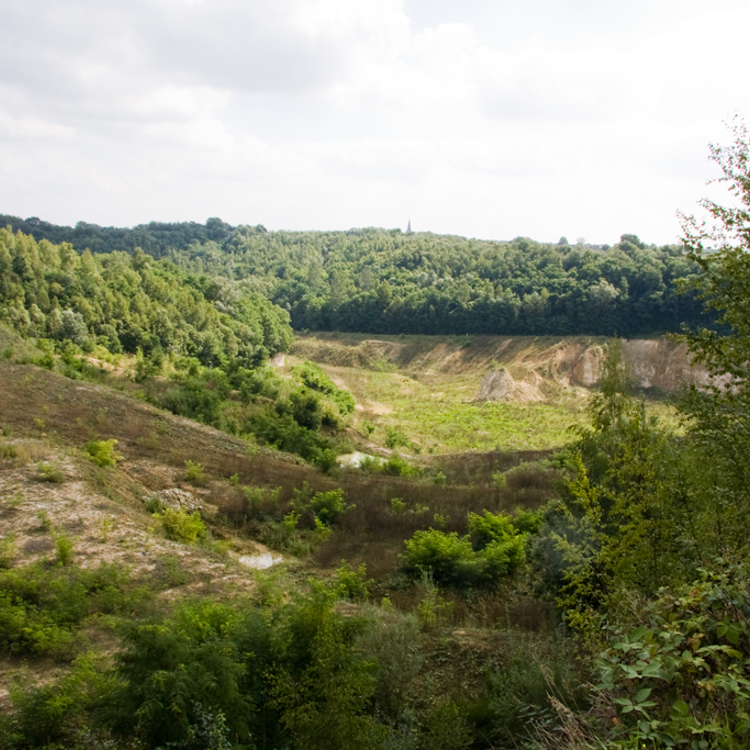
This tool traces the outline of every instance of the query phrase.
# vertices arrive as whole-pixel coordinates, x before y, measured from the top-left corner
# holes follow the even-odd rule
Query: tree
[[[746,545],[746,535],[743,531],[745,514],[750,505],[750,339],[750,144],[745,124],[738,116],[730,126],[734,140],[728,147],[711,145],[711,158],[723,172],[718,182],[726,184],[735,205],[723,206],[707,198],[700,203],[710,216],[710,221],[700,221],[692,216],[683,216],[684,243],[690,258],[700,267],[700,273],[684,288],[694,291],[703,301],[705,311],[719,323],[719,329],[705,327],[685,332],[684,336],[695,361],[705,365],[713,378],[704,388],[690,387],[682,401],[682,410],[690,420],[692,435],[708,456],[705,466],[712,468],[711,475],[716,488],[713,494],[717,540],[724,550]]]

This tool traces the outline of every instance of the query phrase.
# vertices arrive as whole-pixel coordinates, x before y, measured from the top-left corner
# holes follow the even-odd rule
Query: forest
[[[294,330],[336,330],[386,334],[597,335],[644,336],[679,331],[682,324],[697,325],[704,315],[701,305],[690,295],[676,293],[680,283],[695,273],[695,266],[680,245],[649,246],[632,234],[624,234],[614,246],[570,245],[564,237],[554,246],[519,237],[509,242],[490,242],[457,237],[369,228],[338,232],[268,232],[261,225],[232,227],[214,217],[205,223],[150,224],[128,229],[104,228],[79,222],[75,228],[55,226],[42,221],[0,215],[0,225],[55,243],[70,243],[79,253],[87,249],[96,254],[139,249],[157,259],[167,258],[188,273],[241,282],[289,312]]]
[[[150,545],[172,543],[181,555],[136,575],[117,563],[83,564],[84,512],[65,526],[43,508],[28,512],[36,545],[18,545],[10,532],[0,537],[0,648],[9,685],[0,726],[1,749],[337,750],[359,747],[405,750],[657,748],[737,749],[750,745],[750,576],[746,528],[750,473],[750,145],[744,128],[736,127],[734,143],[711,151],[739,208],[704,202],[715,225],[685,218],[684,248],[653,248],[626,234],[612,249],[541,245],[526,239],[499,244],[371,229],[347,233],[274,233],[210,221],[203,225],[149,225],[130,231],[78,225],[73,231],[34,221],[0,230],[1,365],[8,404],[0,415],[2,472],[51,491],[44,502],[68,502],[74,468],[115,507],[128,507],[129,519],[141,519]],[[583,422],[571,429],[568,444],[542,455],[493,454],[417,460],[396,450],[409,446],[393,437],[387,457],[342,470],[335,458],[352,447],[348,422],[357,405],[351,395],[313,362],[298,362],[282,373],[268,366],[269,357],[288,350],[296,327],[402,331],[430,318],[441,332],[646,334],[676,330],[714,379],[685,389],[675,405],[677,420],[663,422],[634,391],[614,338]],[[297,561],[275,573],[257,573],[246,592],[206,579],[207,561],[232,572],[231,551],[256,540]],[[179,470],[182,489],[211,496],[216,514],[175,508],[134,480],[158,459],[164,465],[149,478]],[[14,481],[4,489],[2,519],[21,519],[31,491]],[[207,433],[159,415],[168,411],[222,431]],[[93,534],[103,546],[118,530],[104,517]],[[214,451],[178,449],[182,431],[190,444],[214,439]],[[202,578],[189,579],[188,560],[203,555]],[[68,383],[91,386],[77,405]],[[44,554],[21,565],[21,552],[39,548]],[[34,666],[47,676],[35,682],[28,675]]]

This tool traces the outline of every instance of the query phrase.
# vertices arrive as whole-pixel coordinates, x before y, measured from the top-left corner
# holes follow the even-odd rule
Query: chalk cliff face
[[[314,337],[298,337],[291,353],[334,367],[356,367],[375,370],[396,369],[404,373],[455,375],[467,378],[476,377],[475,401],[553,401],[567,388],[589,389],[596,385],[605,356],[606,339],[581,337],[496,337],[486,336],[464,337],[385,337],[373,338],[362,335],[339,335],[326,337],[319,334]],[[622,353],[637,387],[671,393],[678,392],[684,384],[706,385],[712,380],[703,366],[693,364],[686,345],[663,339],[622,340]],[[728,384],[729,376],[713,379],[716,384]]]
[[[663,339],[634,339],[622,341],[623,358],[629,367],[636,385],[644,389],[655,388],[668,393],[679,391],[684,384],[706,385],[712,380],[704,366],[693,364],[687,346]],[[586,387],[595,386],[604,355],[602,348],[598,346],[592,346],[585,349],[572,369],[570,379],[572,383]],[[726,385],[728,377],[713,380]]]
[[[542,400],[545,385],[591,388],[597,383],[605,356],[604,347],[599,343],[560,339],[558,345],[534,351],[527,350],[512,362],[502,362],[507,366],[491,370],[486,374],[476,398],[481,401]],[[686,384],[694,384],[701,387],[712,381],[704,366],[693,364],[686,345],[662,339],[635,339],[622,341],[623,358],[637,387],[645,389],[657,389],[666,393],[676,393]],[[725,385],[729,382],[729,376],[712,379],[714,383]],[[535,397],[533,381],[541,392]]]

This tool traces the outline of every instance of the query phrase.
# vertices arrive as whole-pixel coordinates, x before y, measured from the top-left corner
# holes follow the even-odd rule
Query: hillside
[[[459,600],[443,605],[433,589],[394,584],[404,540],[439,516],[449,528],[464,529],[468,512],[540,504],[552,491],[545,471],[522,472],[504,488],[495,487],[492,475],[537,457],[530,453],[486,455],[481,462],[446,464],[439,483],[432,468],[414,476],[389,473],[350,471],[328,476],[290,456],[255,446],[217,430],[165,412],[113,388],[63,377],[47,369],[0,358],[0,498],[0,702],[12,727],[43,745],[53,739],[69,747],[87,747],[77,728],[114,656],[124,648],[128,622],[147,622],[177,616],[183,607],[233,605],[233,611],[252,611],[258,607],[277,607],[290,593],[301,602],[308,601],[310,576],[328,586],[338,581],[335,568],[347,560],[353,586],[366,569],[372,596],[389,596],[403,614],[365,610],[387,637],[391,627],[407,629],[419,654],[407,690],[429,691],[429,703],[418,708],[427,723],[430,705],[451,700],[462,663],[467,659],[477,663],[477,678],[459,679],[468,698],[480,687],[479,675],[503,663],[496,646],[506,637],[481,630],[490,613],[536,629],[548,622],[547,610],[508,589],[500,600],[490,594],[475,606]],[[304,515],[318,497],[339,496],[345,501],[340,518],[322,531]],[[96,466],[88,447],[116,439],[116,465]],[[441,677],[427,689],[421,683],[446,656],[439,634],[449,635],[448,650],[463,657],[442,667]],[[39,711],[49,711],[45,690],[76,699],[40,722]],[[420,636],[414,613],[422,600],[438,610],[425,609],[425,633]],[[60,623],[56,619],[62,605],[81,609]],[[280,559],[268,574],[252,567],[260,554],[264,565]],[[206,535],[191,536],[190,519],[197,518]],[[348,617],[364,605],[346,602]],[[27,599],[30,586],[39,592],[35,605]],[[299,516],[299,527],[287,526],[290,514]],[[23,359],[23,344],[14,341],[16,354]],[[0,741],[6,742],[5,725],[0,720]],[[26,626],[14,631],[22,613]]]

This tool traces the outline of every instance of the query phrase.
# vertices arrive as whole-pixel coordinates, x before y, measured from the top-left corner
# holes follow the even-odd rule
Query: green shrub
[[[91,461],[99,467],[113,467],[124,457],[114,449],[118,442],[115,438],[109,440],[94,440],[90,441],[86,444],[84,449]]]
[[[102,564],[98,569],[82,569],[70,564],[51,568],[46,563],[39,563],[12,570],[0,571],[0,648],[14,654],[67,654],[76,640],[76,629],[91,613],[129,611],[140,594],[129,595],[126,591],[128,573],[119,566]]]
[[[300,378],[304,385],[313,390],[323,393],[336,404],[340,414],[345,415],[353,412],[356,404],[350,392],[338,388],[328,375],[317,364],[307,361],[293,367],[292,372]]]
[[[512,519],[508,516],[502,513],[496,515],[486,510],[482,516],[470,511],[468,519],[468,528],[473,548],[478,551],[488,546],[491,542],[495,542],[515,535],[515,530]]]
[[[200,485],[203,484],[207,481],[207,474],[202,464],[191,460],[187,460],[184,462],[185,470],[185,476],[186,480],[194,484]]]
[[[344,598],[356,601],[365,601],[369,596],[369,590],[372,583],[366,577],[366,565],[363,561],[355,570],[348,562],[342,560],[339,568],[335,571],[336,579],[336,588],[338,595]]]
[[[447,533],[433,529],[417,531],[411,539],[406,542],[406,550],[402,557],[402,565],[407,574],[415,578],[419,577],[425,572],[429,572],[436,581],[460,585],[466,582],[466,575],[476,556],[467,537],[459,537],[456,532]]]
[[[198,511],[189,514],[182,510],[174,510],[168,507],[162,515],[156,516],[161,522],[167,536],[174,541],[190,544],[195,544],[207,538],[207,530],[202,520]]]
[[[62,533],[57,533],[54,540],[56,552],[57,563],[64,566],[70,564],[73,558],[74,540],[66,534]]]
[[[119,681],[107,702],[105,719],[115,733],[150,750],[177,742],[172,747],[198,747],[187,743],[206,728],[201,718],[209,710],[213,716],[212,724],[222,738],[226,736],[222,721],[216,722],[220,712],[226,719],[229,732],[244,744],[248,739],[248,720],[252,707],[249,697],[242,690],[246,668],[243,659],[254,659],[250,654],[258,648],[249,640],[241,649],[232,638],[241,622],[239,611],[230,606],[209,602],[188,602],[180,605],[173,617],[165,621],[155,621],[134,625],[125,636],[125,648],[115,657]]]
[[[391,449],[396,449],[400,447],[407,447],[410,445],[410,441],[403,432],[391,427],[386,427],[386,446]]]
[[[75,659],[71,671],[58,679],[42,685],[30,687],[18,684],[11,687],[11,695],[14,711],[10,721],[11,731],[15,738],[14,747],[74,748],[85,747],[107,747],[106,740],[97,736],[90,710],[95,702],[102,699],[109,691],[114,683],[111,673],[93,654],[86,654]]]
[[[456,532],[446,532],[433,528],[426,531],[417,531],[412,538],[406,542],[406,550],[402,557],[402,567],[409,576],[414,577],[426,572],[433,576],[435,581],[456,586],[469,586],[493,583],[515,571],[525,561],[525,535],[517,534],[510,518],[503,514],[495,515],[486,510],[484,516],[469,513],[469,535],[460,538]],[[445,519],[436,516],[434,523],[443,522],[439,525],[445,525]]]
[[[713,571],[699,570],[699,579],[677,589],[663,589],[657,599],[644,606],[636,606],[631,613],[633,625],[608,628],[609,645],[598,660],[602,700],[618,710],[618,722],[611,734],[626,746],[680,746],[716,749],[750,747],[750,590],[747,567],[717,560]]]
[[[329,527],[343,513],[353,507],[346,504],[342,488],[313,494],[308,482],[304,482],[301,488],[294,488],[291,504],[294,510],[303,515],[308,515]]]

